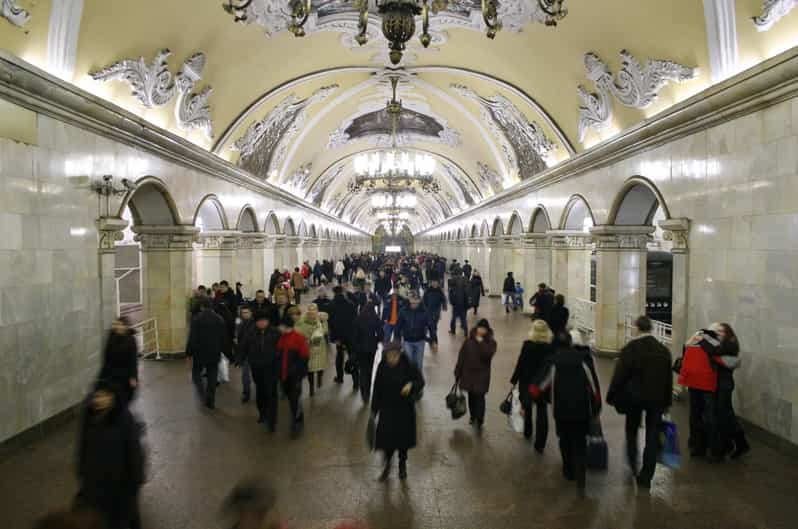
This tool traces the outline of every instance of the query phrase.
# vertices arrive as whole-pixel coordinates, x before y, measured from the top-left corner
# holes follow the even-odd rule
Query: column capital
[[[196,240],[202,247],[202,249],[233,250],[237,248],[239,242],[238,238],[241,234],[238,232],[226,230],[219,230],[217,231],[204,231],[199,233]]]
[[[303,244],[304,247],[311,248],[317,248],[321,246],[321,241],[317,239],[306,239]]]
[[[672,253],[687,253],[689,246],[690,219],[686,218],[675,218],[673,219],[663,219],[658,222],[659,227],[664,231],[663,235],[664,239],[672,242]]]
[[[236,241],[236,249],[261,249],[265,247],[266,237],[263,233],[255,232],[244,232],[238,234]]]
[[[189,251],[193,250],[193,243],[196,239],[200,229],[191,225],[140,225],[132,227],[132,231],[136,233],[135,240],[141,244],[141,251],[148,251],[153,250],[162,251]]]
[[[520,247],[521,237],[520,235],[505,235],[500,238],[500,243],[502,247],[511,249],[517,246]]]
[[[95,222],[99,236],[98,245],[100,253],[110,253],[115,252],[115,243],[122,240],[124,236],[123,231],[128,225],[128,221],[118,217],[100,217]]]
[[[647,225],[641,226],[631,226],[601,225],[590,228],[590,232],[596,243],[596,247],[597,251],[612,251],[635,250],[646,251],[648,242],[652,240],[652,234],[656,229],[652,226]]]
[[[526,249],[536,249],[551,248],[551,239],[546,233],[534,232],[524,233],[522,240],[522,247]]]
[[[586,250],[592,241],[591,234],[583,231],[573,230],[550,230],[545,233],[550,239],[552,248],[561,249],[582,250]]]

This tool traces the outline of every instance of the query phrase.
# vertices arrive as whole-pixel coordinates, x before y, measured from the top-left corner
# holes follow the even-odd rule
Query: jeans
[[[423,371],[423,366],[424,354],[426,342],[422,340],[420,341],[405,341],[403,344],[403,351],[411,362],[421,371]]]
[[[480,426],[484,423],[486,403],[485,393],[468,392],[468,405],[471,419]]]
[[[654,474],[659,446],[659,437],[662,427],[662,410],[652,408],[643,410],[636,410],[626,414],[626,437],[627,459],[631,470],[643,481],[650,482]],[[638,474],[637,468],[638,448],[638,433],[642,420],[642,412],[645,412],[645,446],[643,456],[643,465]]]
[[[215,396],[217,383],[218,369],[218,363],[204,364],[200,364],[195,359],[192,363],[192,380],[200,397],[204,402],[206,406],[211,407],[215,406]],[[206,376],[203,380],[202,373],[204,369]]]
[[[242,390],[243,396],[247,399],[249,399],[251,392],[251,369],[249,363],[245,360],[241,365],[241,374]]]
[[[463,330],[466,335],[468,335],[467,318],[467,307],[456,307],[452,306],[452,315],[450,325],[450,332],[455,334],[456,328],[456,320],[459,319]]]
[[[252,377],[255,383],[256,397],[256,403],[260,417],[266,424],[273,431],[276,425],[277,407],[278,401],[276,380],[269,372],[269,368],[252,368]]]
[[[358,362],[358,367],[360,374],[360,392],[364,403],[368,403],[370,400],[372,376],[375,353],[373,352],[361,352],[357,354]]]
[[[535,425],[534,429],[535,437],[534,445],[537,450],[541,452],[545,449],[548,433],[548,416],[547,403],[543,402],[534,403],[535,413]],[[524,434],[525,438],[530,439],[533,435],[532,412],[533,404],[531,401],[526,403],[522,403],[522,407],[524,411]]]
[[[584,488],[586,480],[586,443],[587,425],[583,423],[566,423],[564,421],[558,424],[559,445],[561,451],[563,466],[563,474],[566,479],[576,481],[579,488]]]

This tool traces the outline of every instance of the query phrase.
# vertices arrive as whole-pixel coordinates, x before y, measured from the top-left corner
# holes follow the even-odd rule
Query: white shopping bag
[[[217,380],[221,383],[227,383],[230,381],[229,372],[229,362],[226,357],[222,355],[219,362]]]
[[[511,429],[519,434],[523,434],[524,430],[524,418],[521,414],[522,410],[518,388],[513,390],[512,397],[512,405],[511,412],[508,416],[508,422]]]

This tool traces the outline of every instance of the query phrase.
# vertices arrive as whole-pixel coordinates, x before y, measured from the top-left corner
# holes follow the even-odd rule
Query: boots
[[[387,459],[385,462],[384,468],[382,472],[379,477],[379,481],[381,482],[385,482],[388,478],[390,474],[392,466],[392,459]]]
[[[741,430],[734,435],[734,441],[735,449],[731,455],[731,459],[736,459],[749,452],[750,450],[750,445],[746,440],[744,432]]]
[[[400,459],[399,464],[399,476],[400,480],[404,480],[403,481],[407,479],[407,471],[406,460],[404,459]]]

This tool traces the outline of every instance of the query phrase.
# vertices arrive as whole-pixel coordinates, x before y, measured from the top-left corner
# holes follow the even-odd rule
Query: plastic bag
[[[677,425],[668,415],[664,415],[662,421],[662,427],[660,435],[660,449],[658,455],[658,461],[665,466],[676,469],[680,468],[681,462],[681,458]]]
[[[230,381],[229,372],[229,362],[227,358],[223,355],[222,355],[219,362],[218,369],[217,381],[221,383],[227,383]]]
[[[514,389],[512,393],[512,402],[510,414],[508,416],[508,422],[511,429],[519,434],[523,434],[524,430],[524,418],[521,413],[522,409],[518,389]]]

